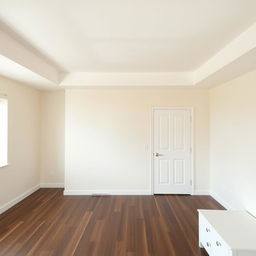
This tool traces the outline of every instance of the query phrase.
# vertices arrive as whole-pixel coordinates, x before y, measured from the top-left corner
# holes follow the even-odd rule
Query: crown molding
[[[68,87],[77,86],[194,86],[193,77],[193,73],[189,72],[71,72],[73,73],[64,74],[63,78],[59,86],[70,86]]]

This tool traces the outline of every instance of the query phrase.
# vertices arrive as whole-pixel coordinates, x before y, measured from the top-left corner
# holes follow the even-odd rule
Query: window
[[[0,95],[0,167],[6,166],[8,163],[8,100]]]

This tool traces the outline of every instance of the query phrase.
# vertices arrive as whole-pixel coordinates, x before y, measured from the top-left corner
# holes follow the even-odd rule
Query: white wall
[[[253,209],[256,213],[256,70],[213,89],[210,92],[210,156],[211,184],[211,190],[214,196],[222,201],[227,207],[237,209]]]
[[[4,78],[0,78],[0,92],[7,93],[9,101],[9,166],[0,169],[0,207],[40,183],[51,184],[60,184],[64,182],[64,168],[66,168],[66,191],[89,192],[98,190],[134,193],[150,193],[150,154],[149,156],[151,107],[164,106],[195,106],[195,171],[196,177],[195,184],[196,192],[201,193],[207,192],[209,187],[208,156],[209,120],[210,115],[210,191],[227,206],[238,209],[256,209],[255,199],[256,195],[256,163],[255,159],[256,151],[256,120],[255,116],[256,102],[255,98],[256,92],[256,71],[255,71],[210,90],[210,114],[209,116],[209,91],[196,89],[77,89],[62,91],[41,92],[32,88]],[[64,137],[68,145],[64,153]],[[68,129],[65,134],[65,124]],[[65,107],[66,109],[66,124],[65,121]]]
[[[82,89],[66,90],[66,165],[65,186],[66,192],[77,193],[90,193],[94,191],[109,191],[119,193],[150,193],[151,186],[150,179],[151,175],[150,170],[150,137],[151,107],[166,106],[193,106],[195,111],[195,168],[196,178],[195,185],[196,189],[199,193],[208,191],[209,178],[208,171],[208,103],[209,99],[207,90],[174,89]]]
[[[65,158],[64,160],[65,154],[65,92],[60,90],[58,91],[41,91],[41,123],[40,146],[40,168],[41,182],[43,186],[63,186],[64,182]]]
[[[15,198],[28,190],[39,184],[39,146],[40,102],[40,92],[36,90],[13,81],[0,77],[0,92],[8,94],[9,108],[9,165],[6,167],[0,168],[0,208]]]

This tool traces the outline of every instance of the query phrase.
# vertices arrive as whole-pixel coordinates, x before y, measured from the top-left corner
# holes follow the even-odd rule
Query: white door
[[[154,194],[192,194],[191,167],[191,156],[192,151],[191,144],[191,127],[192,125],[191,110],[186,108],[180,109],[171,108],[169,109],[155,109],[154,112],[153,125],[154,123],[153,132],[153,137],[154,181]]]

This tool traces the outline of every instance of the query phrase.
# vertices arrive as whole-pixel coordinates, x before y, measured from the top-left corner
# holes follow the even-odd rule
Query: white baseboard
[[[42,188],[64,188],[64,183],[41,183],[40,186]]]
[[[115,195],[150,195],[152,194],[150,190],[68,190],[64,189],[64,195],[90,195],[94,194]],[[0,214],[1,214],[9,209],[30,195],[36,191],[41,188],[63,188],[65,184],[61,183],[42,183],[40,184],[35,186],[28,190],[9,202],[0,207]],[[193,195],[210,195],[219,203],[228,210],[231,210],[235,208],[231,206],[231,205],[223,200],[222,199],[219,195],[212,191],[209,194],[209,191],[205,190],[195,190]]]
[[[112,195],[150,195],[152,194],[150,190],[69,190],[65,189],[64,191],[64,195],[90,195],[95,194]]]
[[[90,195],[95,194],[112,195],[152,195],[152,194],[151,190],[69,190],[65,189],[64,191],[64,195]],[[207,190],[196,190],[193,195],[209,195],[209,191]]]
[[[225,208],[228,210],[234,210],[234,206],[233,208],[232,205],[223,200],[218,194],[212,191],[210,193],[211,197],[212,197],[220,204]]]
[[[194,195],[209,195],[209,191],[207,190],[195,190],[193,194]]]
[[[64,188],[64,184],[62,183],[42,183],[33,187],[15,198],[2,206],[0,206],[0,214],[1,214],[9,209],[36,191],[41,188]]]
[[[41,184],[37,185],[28,190],[15,198],[2,206],[0,206],[0,214],[1,214],[9,209],[27,197],[39,189],[40,189],[40,185]]]

